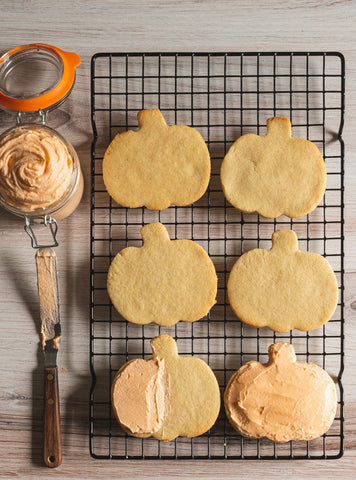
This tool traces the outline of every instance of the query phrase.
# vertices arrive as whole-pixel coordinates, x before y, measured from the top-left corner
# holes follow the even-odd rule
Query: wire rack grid
[[[92,58],[91,81],[91,108],[94,137],[92,148],[91,233],[90,363],[93,380],[90,396],[90,453],[97,459],[327,459],[341,457],[344,446],[344,405],[341,378],[344,366],[344,233],[343,229],[344,187],[344,145],[341,137],[344,120],[344,57],[336,52],[311,52],[229,53],[98,53]],[[227,420],[223,408],[215,425],[204,435],[191,439],[179,438],[171,442],[160,442],[153,438],[141,439],[130,437],[118,425],[111,410],[110,387],[117,370],[131,358],[147,358],[151,356],[150,340],[163,331],[177,339],[179,354],[195,355],[206,361],[216,374],[222,393],[232,374],[244,363],[251,360],[267,361],[268,346],[278,340],[293,343],[299,361],[311,361],[326,369],[337,381],[338,405],[336,418],[330,430],[319,439],[276,444],[266,439],[246,439],[237,434]],[[112,307],[106,291],[106,276],[111,260],[124,247],[142,245],[140,230],[143,224],[161,221],[168,229],[171,239],[188,238],[198,242],[208,253],[214,262],[218,277],[217,302],[206,318],[190,324],[181,321],[173,327],[161,328],[155,325],[138,326],[126,322]],[[331,320],[321,328],[309,332],[291,331],[285,334],[277,334],[266,328],[257,329],[241,323],[229,307],[226,291],[227,278],[234,263],[241,254],[253,248],[270,248],[272,232],[282,228],[294,229],[298,236],[300,249],[320,253],[329,261],[337,276],[339,287],[339,303]],[[193,205],[186,207],[172,207],[158,212],[144,208],[128,209],[121,207],[109,197],[102,180],[102,161],[104,153],[111,140],[117,133],[137,128],[137,112],[142,109],[159,107],[168,124],[185,124],[195,127],[204,137],[211,155],[211,181],[206,194]],[[230,146],[240,135],[248,133],[265,134],[267,118],[280,115],[290,117],[293,137],[307,138],[316,144],[324,156],[328,174],[326,194],[320,205],[309,215],[294,219],[283,217],[272,220],[239,212],[226,202],[220,185],[219,172],[222,159]]]

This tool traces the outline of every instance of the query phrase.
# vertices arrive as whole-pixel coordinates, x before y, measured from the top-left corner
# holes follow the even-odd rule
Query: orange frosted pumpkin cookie
[[[215,376],[209,366],[201,359],[191,356],[179,356],[174,338],[163,334],[151,340],[153,355],[149,360],[138,359],[128,362],[120,369],[115,378],[112,385],[111,395],[113,410],[118,421],[128,434],[138,437],[146,437],[153,436],[160,440],[169,441],[179,436],[192,437],[200,435],[207,431],[215,423],[220,407],[220,393],[218,383]]]
[[[224,399],[225,408],[229,421],[238,432],[247,437],[258,438],[265,437],[280,443],[292,440],[311,440],[324,434],[330,427],[335,417],[337,405],[337,400],[335,384],[327,372],[315,364],[296,361],[296,357],[293,346],[287,343],[275,343],[269,347],[269,361],[265,364],[254,361],[244,364],[231,378],[225,390]]]

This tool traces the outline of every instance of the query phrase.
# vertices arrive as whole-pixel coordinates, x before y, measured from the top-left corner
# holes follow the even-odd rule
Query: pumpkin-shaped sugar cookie
[[[310,140],[291,138],[291,124],[289,119],[284,117],[275,117],[267,120],[267,134],[263,137],[253,134],[246,134],[237,139],[226,154],[221,166],[221,180],[225,196],[234,207],[244,212],[256,212],[267,218],[274,218],[284,214],[292,218],[302,216],[314,210],[321,200],[324,194],[326,185],[326,170],[323,158],[317,147]]]
[[[229,421],[238,432],[244,436],[256,438],[266,437],[273,441],[281,443],[293,440],[311,440],[324,434],[330,427],[335,417],[337,405],[337,398],[335,385],[332,379],[325,370],[315,364],[296,361],[295,351],[292,345],[283,342],[271,345],[269,349],[269,361],[265,364],[254,361],[244,364],[231,378],[225,390],[224,399],[225,408]]]
[[[214,305],[217,291],[217,277],[213,263],[203,248],[193,241],[184,239],[170,241],[166,228],[160,223],[153,223],[145,226],[141,229],[143,240],[143,246],[139,248],[129,247],[118,253],[111,263],[108,274],[107,286],[108,292],[114,306],[125,319],[133,323],[142,324],[153,322],[162,326],[170,326],[181,320],[191,322],[199,319],[208,313],[209,309]]]
[[[193,203],[203,195],[207,188],[210,177],[210,158],[208,149],[200,133],[193,128],[183,125],[168,126],[165,121],[159,109],[141,110],[137,115],[139,129],[135,131],[129,131],[116,135],[105,153],[103,164],[103,179],[109,194],[121,205],[127,207],[138,207],[145,206],[150,209],[157,210],[165,209],[172,204],[183,206]]]
[[[336,308],[338,299],[338,287],[335,275],[328,261],[322,256],[316,253],[307,252],[298,250],[298,242],[296,234],[290,230],[278,230],[272,234],[272,250],[254,249],[243,254],[235,263],[229,276],[227,287],[229,302],[236,315],[245,323],[258,327],[266,326],[277,332],[285,332],[295,328],[304,331],[316,329],[328,321]]]
[[[220,396],[219,387],[215,376],[209,366],[202,360],[196,357],[188,356],[178,356],[177,345],[172,337],[162,334],[151,341],[153,356],[150,360],[136,359],[127,363],[120,369],[115,378],[112,385],[111,395],[113,410],[118,421],[128,434],[139,437],[147,437],[151,435],[160,440],[169,441],[179,436],[192,437],[205,433],[215,422],[220,408]]]

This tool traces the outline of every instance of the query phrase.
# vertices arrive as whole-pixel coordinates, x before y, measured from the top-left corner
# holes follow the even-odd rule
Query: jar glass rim
[[[55,88],[62,79],[64,67],[63,60],[56,50],[44,45],[35,45],[24,46],[20,49],[16,49],[6,53],[0,58],[0,92],[9,97],[18,100],[33,99],[42,96]],[[38,73],[40,73],[42,83],[38,86],[38,90],[33,93],[23,93],[23,89],[18,91],[22,93],[18,93],[9,87],[11,84],[11,79],[14,79],[12,83],[17,83],[16,73],[19,67],[24,67],[28,68],[27,74],[34,76]],[[46,74],[50,77],[47,86],[42,87],[43,79]],[[36,88],[35,82],[35,78],[30,78],[27,83],[31,84],[32,88]],[[36,68],[41,64],[42,72],[36,72]]]
[[[51,110],[61,104],[70,93],[74,85],[76,68],[80,65],[81,59],[76,53],[63,50],[55,46],[42,43],[36,43],[20,46],[8,51],[0,57],[0,105],[2,109],[20,112],[33,112]]]

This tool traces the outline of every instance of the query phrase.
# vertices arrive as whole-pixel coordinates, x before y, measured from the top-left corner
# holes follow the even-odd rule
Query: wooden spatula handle
[[[60,423],[59,395],[58,386],[58,371],[57,367],[47,367],[45,370],[45,381],[44,404],[44,462],[49,468],[57,467],[61,464],[62,460],[61,428]]]

